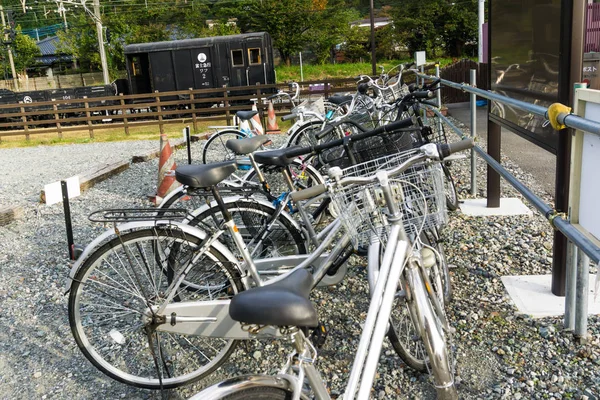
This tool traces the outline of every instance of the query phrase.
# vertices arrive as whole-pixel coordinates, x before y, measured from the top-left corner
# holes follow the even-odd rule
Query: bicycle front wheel
[[[428,356],[428,364],[431,369],[438,398],[443,399],[459,399],[454,382],[454,376],[448,339],[433,305],[430,298],[420,271],[418,267],[417,266],[407,267],[404,273],[405,287],[409,303],[413,309],[412,313],[414,320],[414,324],[418,330]]]
[[[79,348],[92,364],[108,376],[120,382],[148,389],[174,388],[197,380],[211,373],[225,361],[236,346],[238,341],[209,337],[179,335],[155,330],[144,318],[151,307],[163,305],[166,300],[168,288],[176,272],[187,265],[193,264],[184,282],[176,291],[175,301],[228,299],[244,289],[234,261],[212,247],[200,255],[200,239],[176,229],[158,226],[123,234],[114,238],[96,250],[82,265],[76,274],[71,285],[68,307],[70,327]]]
[[[459,208],[459,203],[458,196],[454,180],[449,170],[447,165],[442,164],[442,169],[445,177],[444,184],[446,197],[446,201],[448,210],[453,211]]]

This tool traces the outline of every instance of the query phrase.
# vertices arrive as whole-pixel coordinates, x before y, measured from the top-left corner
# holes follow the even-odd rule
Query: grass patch
[[[94,130],[94,139],[90,138],[88,128],[83,126],[81,130],[67,132],[63,132],[63,137],[59,138],[57,133],[40,134],[30,135],[30,140],[26,140],[25,135],[11,136],[0,138],[0,149],[4,148],[25,147],[33,147],[43,145],[52,145],[75,144],[124,141],[151,140],[158,140],[160,133],[158,122],[156,125],[133,127],[129,127],[129,135],[126,135],[123,128],[109,128],[98,130]],[[182,131],[185,126],[191,126],[191,123],[183,123],[164,124],[164,133],[170,138],[182,138]],[[226,125],[226,120],[198,123],[198,132],[192,132],[193,134],[202,133],[208,133],[211,131],[207,126],[218,125]]]
[[[371,63],[342,63],[340,64],[310,65],[311,64],[304,64],[302,70],[304,81],[312,81],[330,78],[335,79],[356,77],[360,75],[369,75],[373,72]],[[301,81],[300,65],[295,65],[289,66],[281,65],[276,68],[277,82]],[[400,60],[394,60],[377,63],[377,73],[380,73],[379,65],[383,65],[386,71],[401,63],[407,63],[412,61],[412,59],[404,59]],[[442,68],[454,62],[452,58],[441,58],[437,60]]]

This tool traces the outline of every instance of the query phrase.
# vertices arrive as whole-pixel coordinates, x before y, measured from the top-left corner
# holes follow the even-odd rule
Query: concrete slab
[[[522,313],[527,314],[534,318],[540,318],[552,316],[564,316],[565,297],[554,296],[551,291],[552,275],[528,275],[526,276],[503,276],[501,279],[508,293],[518,310]],[[589,279],[589,289],[588,314],[600,314],[600,299],[594,302],[594,287],[596,276],[590,274]]]
[[[500,198],[500,207],[496,208],[487,208],[487,199],[466,199],[460,205],[460,209],[464,214],[472,216],[501,216],[524,215],[533,215],[532,211],[518,198]]]

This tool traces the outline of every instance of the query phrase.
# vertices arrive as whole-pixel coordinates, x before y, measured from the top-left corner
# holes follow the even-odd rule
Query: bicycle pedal
[[[325,342],[327,338],[328,334],[328,330],[326,326],[322,323],[320,323],[317,327],[313,329],[310,336],[310,340],[311,342],[316,348],[321,349]]]

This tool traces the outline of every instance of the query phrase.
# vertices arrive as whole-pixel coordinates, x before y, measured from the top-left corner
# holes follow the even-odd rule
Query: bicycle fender
[[[190,226],[184,223],[180,223],[171,221],[162,221],[139,221],[124,223],[117,226],[118,231],[121,233],[143,228],[151,228],[155,226],[174,226],[178,229],[180,229],[190,236],[194,236],[203,241],[207,237],[207,233],[198,228]],[[71,283],[82,264],[94,251],[110,238],[117,235],[115,228],[110,228],[99,236],[86,246],[84,250],[72,266],[65,284],[65,295],[69,293],[70,289]],[[217,240],[211,245],[233,264],[239,266],[239,262],[227,247]]]
[[[172,191],[165,197],[163,199],[161,202],[156,208],[160,209],[163,208],[163,204],[166,204],[169,200],[177,195],[182,192],[187,191],[187,187],[183,186],[178,186],[177,188]]]
[[[275,376],[263,375],[248,375],[231,378],[216,384],[205,389],[193,396],[188,400],[217,400],[242,390],[260,387],[269,387],[281,389],[293,393],[297,382],[296,378],[287,374],[279,374]],[[307,400],[306,395],[302,394],[301,397],[302,400]]]

